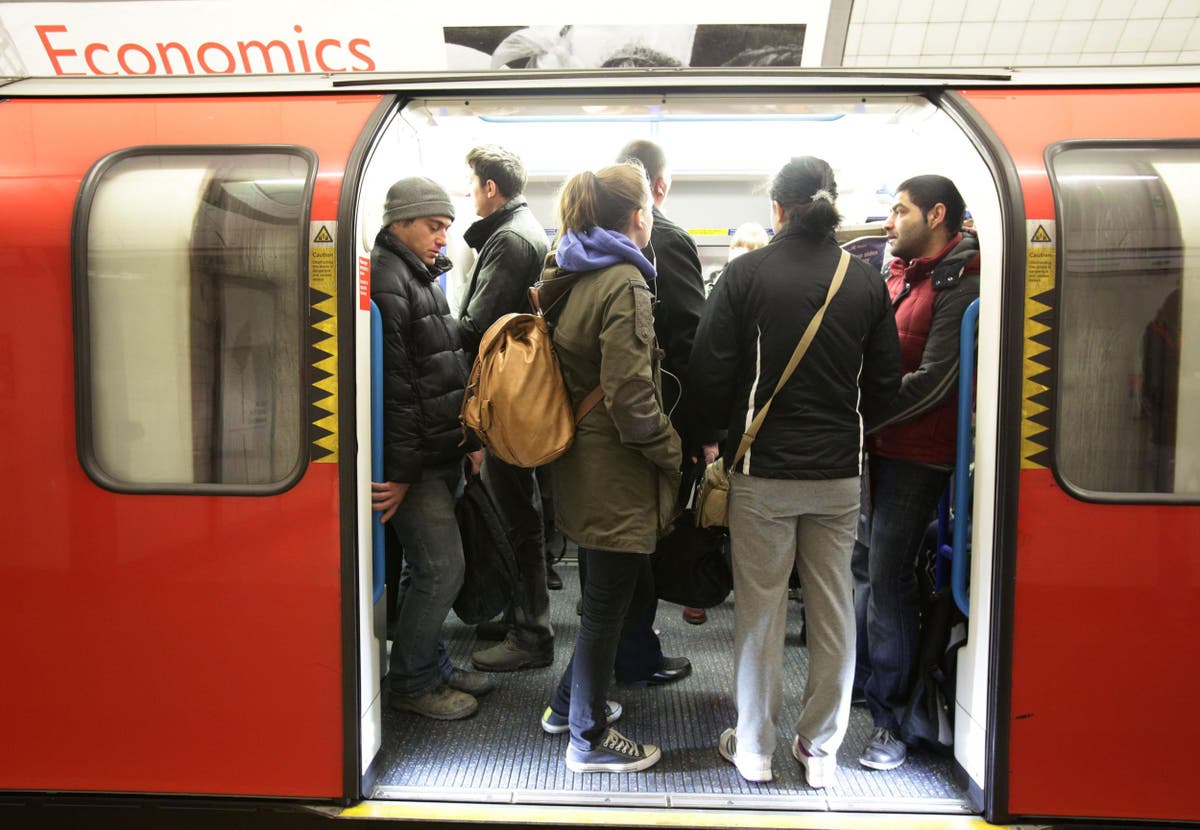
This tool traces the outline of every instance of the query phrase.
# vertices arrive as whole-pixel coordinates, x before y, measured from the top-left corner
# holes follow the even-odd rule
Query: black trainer
[[[642,745],[624,737],[614,729],[609,728],[600,744],[590,750],[579,750],[573,744],[568,746],[566,757],[566,766],[575,773],[594,772],[613,772],[620,773],[641,771],[657,763],[661,757],[661,751],[657,746],[649,744]]]
[[[899,767],[905,762],[907,755],[907,746],[897,733],[884,727],[877,727],[859,759],[859,763],[864,767],[876,770],[891,770]]]
[[[680,680],[690,675],[692,671],[692,665],[686,657],[670,657],[664,656],[662,665],[659,670],[649,677],[646,681],[651,685],[660,685]]]

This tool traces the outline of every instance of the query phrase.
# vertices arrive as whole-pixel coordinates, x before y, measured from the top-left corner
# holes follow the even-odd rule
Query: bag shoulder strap
[[[603,398],[604,393],[601,386],[597,385],[581,402],[574,415],[574,423],[576,427],[582,420]],[[528,296],[536,317],[544,317],[544,311],[541,307],[539,287],[535,285],[528,289]],[[569,287],[545,310],[548,311],[571,292]]]
[[[743,436],[730,468],[735,469],[754,441],[775,397],[792,375],[815,337],[827,309],[843,283],[850,259],[849,253],[842,249],[838,265],[829,288],[824,302],[809,322],[771,396],[753,420],[749,428]]]

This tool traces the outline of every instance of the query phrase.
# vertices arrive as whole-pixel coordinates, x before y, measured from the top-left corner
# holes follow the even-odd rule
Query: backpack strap
[[[598,384],[585,398],[581,403],[576,411],[574,423],[578,425],[587,414],[603,399],[604,393],[602,387]]]

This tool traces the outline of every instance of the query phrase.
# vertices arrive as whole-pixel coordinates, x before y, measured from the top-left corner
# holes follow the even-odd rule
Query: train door
[[[474,216],[467,189],[466,152],[477,143],[497,143],[519,152],[529,171],[525,197],[553,238],[557,189],[571,172],[612,163],[619,148],[633,138],[651,138],[667,147],[674,184],[665,211],[697,240],[707,270],[723,261],[732,230],[749,219],[768,224],[768,201],[761,186],[788,157],[809,153],[826,157],[836,170],[847,234],[880,234],[897,184],[909,175],[937,170],[953,177],[967,200],[984,250],[980,346],[970,636],[960,658],[954,757],[927,776],[931,788],[912,783],[932,768],[916,766],[913,780],[868,774],[856,761],[869,727],[860,723],[843,747],[846,788],[817,794],[788,779],[750,792],[714,751],[719,719],[732,717],[728,656],[721,633],[711,629],[702,637],[665,619],[678,608],[664,605],[658,618],[678,649],[713,648],[714,662],[656,703],[642,693],[641,728],[662,730],[656,737],[676,759],[663,770],[601,782],[565,773],[558,743],[549,742],[535,723],[557,675],[551,670],[505,674],[469,727],[450,723],[433,733],[414,717],[380,710],[384,740],[364,732],[363,763],[375,761],[364,794],[376,803],[399,800],[428,806],[405,815],[460,817],[452,805],[437,813],[436,802],[486,801],[490,804],[618,804],[656,809],[722,805],[789,810],[900,810],[960,813],[976,811],[989,780],[988,664],[991,658],[992,505],[995,499],[998,391],[1004,234],[1013,217],[998,186],[1000,164],[953,106],[940,107],[920,93],[817,95],[798,91],[761,94],[646,93],[628,89],[567,96],[544,90],[519,95],[499,84],[462,93],[451,87],[413,95],[384,125],[364,166],[355,232],[360,268],[365,268],[388,186],[400,176],[424,174],[444,184],[458,203],[448,253],[456,265],[444,285],[453,311],[473,254],[461,239]],[[558,668],[570,653],[575,625],[571,606],[552,606]],[[475,634],[451,616],[443,632],[456,659],[469,660]],[[369,434],[362,397],[367,345],[359,336],[359,444],[366,447]],[[367,460],[359,453],[360,523],[369,524]],[[361,619],[372,618],[371,590],[364,582],[359,586]],[[374,645],[364,642],[363,652],[372,671],[381,661]],[[959,784],[956,766],[966,771],[970,783]],[[359,309],[360,329],[368,312]]]
[[[1026,207],[1024,281],[1014,281],[1005,307],[1025,307],[1024,320],[1005,330],[1006,342],[1022,344],[1021,401],[1004,423],[1013,436],[1002,451],[1020,485],[1019,503],[1005,513],[1013,592],[1005,597],[1003,649],[998,662],[997,764],[1009,772],[993,795],[997,815],[1198,820],[1191,753],[1200,735],[1188,712],[1200,690],[1190,633],[1200,624],[1200,581],[1195,540],[1200,537],[1200,469],[1196,464],[1197,384],[1197,186],[1200,182],[1200,94],[1194,89],[972,91],[965,95],[1011,151]]]
[[[338,437],[337,222],[342,174],[380,96],[58,99],[10,98],[0,103],[6,170],[0,182],[4,272],[20,283],[19,310],[3,323],[3,404],[10,434],[0,495],[5,508],[5,554],[0,563],[5,658],[12,672],[0,687],[0,706],[7,713],[0,783],[5,790],[338,798],[357,793],[357,778],[343,775],[357,751],[343,705],[357,690],[343,644],[341,471],[347,443]]]

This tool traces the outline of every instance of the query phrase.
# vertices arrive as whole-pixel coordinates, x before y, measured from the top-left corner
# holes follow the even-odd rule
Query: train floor
[[[970,813],[964,789],[955,781],[953,760],[924,749],[913,749],[903,767],[889,772],[869,771],[856,762],[873,728],[866,707],[853,706],[848,732],[840,750],[837,784],[822,791],[808,788],[799,765],[791,758],[789,744],[807,672],[809,654],[800,641],[801,620],[797,603],[789,603],[789,633],[786,646],[784,701],[772,783],[749,784],[716,752],[717,737],[737,720],[733,696],[733,596],[708,613],[708,623],[698,627],[683,622],[679,606],[660,602],[656,623],[666,654],[687,656],[695,667],[690,677],[666,686],[610,689],[609,698],[621,701],[625,711],[617,727],[629,738],[662,746],[663,758],[650,770],[632,774],[574,774],[565,767],[566,735],[546,735],[538,720],[570,655],[578,628],[575,606],[580,590],[575,562],[566,559],[557,566],[565,589],[551,592],[551,614],[556,633],[555,661],[551,667],[497,675],[498,688],[482,698],[479,713],[457,723],[435,721],[386,708],[379,772],[371,798],[381,800],[469,801],[503,803],[894,812]],[[489,644],[476,640],[473,627],[462,624],[452,613],[444,628],[447,646],[456,665],[468,665],[471,652]]]

